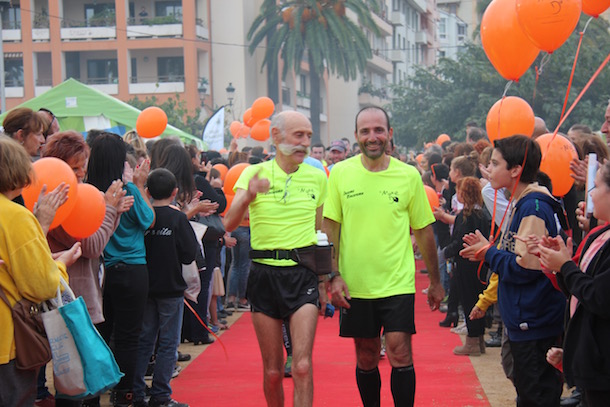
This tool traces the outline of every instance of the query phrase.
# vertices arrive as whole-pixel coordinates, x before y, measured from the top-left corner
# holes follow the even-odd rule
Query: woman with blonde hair
[[[29,153],[16,142],[5,136],[0,136],[0,287],[12,306],[23,298],[38,303],[55,297],[61,276],[68,281],[66,267],[72,265],[81,255],[80,243],[76,243],[69,250],[59,253],[57,260],[53,259],[43,231],[33,214],[21,205],[11,201],[20,194],[23,188],[31,183],[32,169]],[[0,300],[0,371],[0,406],[33,406],[36,394],[36,378],[39,370],[19,370],[15,364],[16,351],[14,337],[14,326],[10,307],[5,301]]]

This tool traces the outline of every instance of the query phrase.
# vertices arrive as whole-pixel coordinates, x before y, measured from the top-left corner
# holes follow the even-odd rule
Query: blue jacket
[[[532,234],[539,236],[547,235],[556,236],[558,232],[555,214],[561,214],[560,219],[564,215],[560,203],[550,195],[547,189],[531,183],[526,189],[516,204],[509,219],[509,228],[502,236],[499,246],[490,248],[486,253],[485,260],[491,269],[499,275],[498,300],[503,321],[507,329],[509,340],[514,341],[527,341],[559,336],[563,330],[564,314],[566,297],[554,287],[549,279],[541,270],[539,259],[528,253],[525,244],[516,240],[513,235],[525,237]]]

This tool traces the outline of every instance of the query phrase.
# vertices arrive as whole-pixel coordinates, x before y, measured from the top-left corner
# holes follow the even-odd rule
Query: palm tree
[[[371,9],[376,10],[378,6],[377,0],[287,0],[283,1],[271,0],[264,0],[259,14],[248,31],[249,49],[251,55],[263,41],[267,40],[264,60],[261,69],[267,66],[269,79],[278,78],[278,62],[280,57],[283,61],[282,78],[292,71],[299,75],[304,55],[308,59],[311,91],[310,113],[315,142],[320,140],[320,79],[326,71],[348,80],[355,80],[360,72],[364,71],[367,61],[372,55],[369,42],[361,26],[369,30],[375,35],[379,35],[379,30],[371,16]],[[346,16],[346,8],[354,12],[357,22]],[[277,90],[269,92],[272,96]]]

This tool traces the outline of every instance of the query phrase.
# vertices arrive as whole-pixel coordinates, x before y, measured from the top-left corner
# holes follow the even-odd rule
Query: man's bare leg
[[[290,318],[290,328],[293,350],[292,373],[294,384],[294,407],[308,407],[313,405],[313,383],[312,360],[312,351],[318,316],[318,308],[312,304],[305,304],[294,313]]]
[[[281,324],[283,320],[274,319],[260,312],[252,312],[252,319],[262,356],[264,373],[264,392],[268,407],[284,407],[284,394],[282,385],[283,375],[283,344]]]

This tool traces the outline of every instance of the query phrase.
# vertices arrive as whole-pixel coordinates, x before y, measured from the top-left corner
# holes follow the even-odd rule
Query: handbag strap
[[[6,302],[9,307],[10,310],[12,307],[9,300],[8,299],[2,287],[0,285],[0,297]]]

